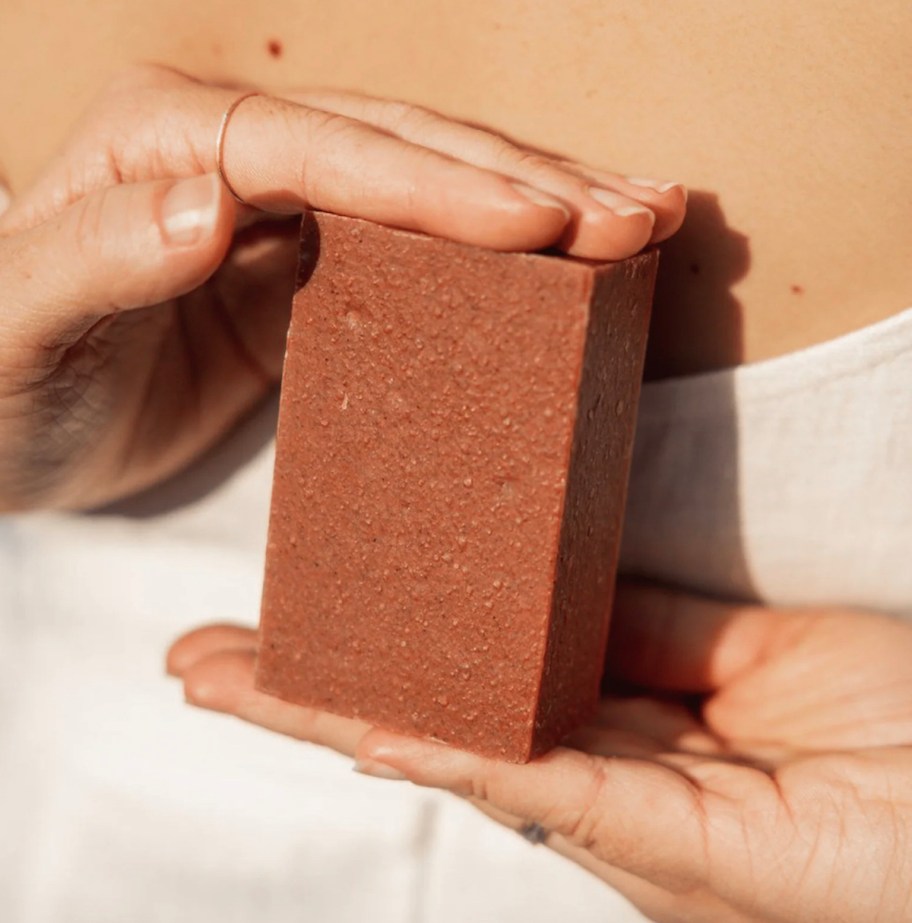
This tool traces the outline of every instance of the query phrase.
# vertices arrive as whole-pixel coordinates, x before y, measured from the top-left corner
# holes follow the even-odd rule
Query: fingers
[[[229,247],[234,223],[232,202],[214,175],[204,175],[181,181],[165,180],[116,186],[100,190],[32,229],[0,240],[0,280],[11,305],[20,305],[18,321],[39,335],[42,342],[55,342],[60,329],[78,336],[84,327],[107,315],[168,300],[198,287],[215,271]]]
[[[531,250],[557,244],[577,256],[619,260],[670,234],[683,219],[685,193],[682,186],[594,172],[530,153],[494,135],[412,107],[338,94],[279,97],[251,96],[233,111],[223,142],[224,169],[232,185],[246,201],[261,209],[290,213],[313,207],[501,250]],[[114,83],[84,123],[81,133],[45,178],[16,205],[19,223],[34,224],[68,203],[105,185],[215,171],[217,130],[225,110],[242,92],[205,85],[167,68],[144,66],[132,69]]]
[[[367,724],[316,710],[290,704],[260,692],[254,688],[254,677],[256,633],[252,630],[226,625],[214,625],[199,629],[178,640],[168,653],[167,671],[183,679],[186,701],[201,708],[232,715],[269,730],[300,740],[325,746],[351,756],[358,742],[370,728]]]
[[[682,705],[646,697],[604,698],[599,705],[596,723],[577,732],[586,735],[586,745],[578,747],[588,752],[610,754],[609,750],[603,750],[602,740],[611,741],[617,734],[624,733],[640,739],[643,745],[653,744],[657,753],[681,752],[696,754],[724,755],[725,749],[721,741],[716,737]],[[573,745],[578,746],[578,738],[573,736]]]
[[[634,875],[596,859],[587,849],[574,845],[558,833],[549,832],[543,842],[548,848],[585,869],[607,883],[648,916],[659,923],[675,921],[680,923],[681,917],[673,914],[674,898],[667,892]],[[519,833],[528,822],[524,819],[492,807],[488,802],[473,798],[468,798],[474,807],[494,821]]]
[[[647,584],[620,582],[617,589],[606,661],[611,675],[629,682],[654,689],[693,693],[714,691],[773,652],[784,641],[786,629],[793,621],[788,613],[776,613],[774,618],[763,607],[725,603]]]
[[[395,137],[356,120],[279,100],[254,97],[237,110],[225,146],[225,163],[233,184],[245,201],[270,211],[294,211],[308,206],[500,250],[539,249],[560,239],[570,214],[559,200],[517,184],[495,172],[481,169]],[[294,152],[290,157],[276,156],[276,151]]]
[[[346,93],[325,91],[286,94],[286,98],[377,126],[401,138],[489,170],[508,175],[558,197],[572,208],[574,216],[563,242],[569,253],[592,258],[615,259],[635,253],[647,243],[664,240],[680,227],[685,212],[686,190],[682,184],[624,177],[536,154],[511,143],[496,135],[452,120],[418,107]]]
[[[254,373],[271,386],[277,384],[280,379],[296,279],[296,270],[299,254],[300,218],[294,217],[280,220],[261,221],[237,233],[230,252],[208,288],[213,295],[213,308],[224,330],[233,331],[233,338],[240,348],[235,347],[235,352]],[[221,387],[217,384],[212,400],[218,400]],[[224,379],[219,375],[213,379],[218,383]]]
[[[631,198],[653,211],[656,217],[651,243],[657,243],[667,239],[679,230],[684,220],[688,198],[687,189],[682,183],[648,178],[633,177],[598,169],[572,161],[563,162],[566,168],[588,178],[596,184],[615,191]]]
[[[228,624],[214,624],[198,628],[181,637],[171,645],[166,656],[166,671],[170,676],[182,678],[187,670],[195,664],[213,654],[232,651],[255,652],[257,644],[257,633],[254,629]]]
[[[366,765],[381,764],[397,771],[416,784],[441,788],[484,801],[502,812],[534,821],[566,838],[571,845],[587,849],[599,859],[664,887],[688,885],[702,874],[704,851],[701,828],[708,807],[707,796],[674,770],[647,761],[597,758],[574,750],[559,748],[530,764],[518,765],[488,759],[437,744],[374,729],[361,740],[355,756]]]
[[[312,207],[502,250],[538,249],[556,243],[568,223],[566,206],[539,190],[530,192],[501,174],[473,166],[407,141],[359,121],[278,98],[257,95],[244,100],[233,113],[224,136],[223,169],[237,193],[249,204],[270,211],[293,213]],[[167,68],[145,66],[129,70],[102,98],[65,155],[21,205],[23,220],[31,221],[58,206],[61,186],[69,186],[71,200],[104,185],[215,171],[218,129],[225,110],[242,92],[205,85]]]

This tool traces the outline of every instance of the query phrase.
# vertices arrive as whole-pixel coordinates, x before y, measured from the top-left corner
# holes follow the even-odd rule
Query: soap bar
[[[499,253],[327,214],[308,213],[302,227],[300,268],[284,367],[256,678],[258,688],[281,698],[505,760],[521,763],[547,751],[592,714],[598,699],[657,256],[653,251],[617,263],[596,263],[557,255]]]

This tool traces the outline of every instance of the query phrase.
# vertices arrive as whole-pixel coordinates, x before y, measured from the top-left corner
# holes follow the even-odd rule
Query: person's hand
[[[684,187],[594,172],[521,149],[493,135],[409,106],[342,94],[252,96],[232,116],[224,146],[224,172],[247,205],[238,206],[216,178],[216,136],[223,112],[243,91],[207,85],[164,67],[134,67],[114,81],[82,119],[69,142],[34,187],[17,195],[0,221],[0,511],[35,506],[94,507],[155,483],[180,469],[223,436],[278,381],[294,278],[297,230],[293,221],[265,220],[265,213],[288,215],[313,207],[497,249],[521,250],[557,245],[572,254],[603,259],[623,258],[675,231],[684,217]]]
[[[908,923],[912,911],[912,626],[884,616],[836,609],[807,611],[723,604],[633,584],[619,590],[609,650],[609,675],[629,691],[605,697],[596,719],[563,746],[525,766],[502,763],[279,701],[253,689],[256,633],[223,625],[199,630],[178,641],[169,654],[170,672],[182,676],[188,700],[297,738],[324,744],[356,756],[361,771],[449,790],[467,798],[496,819],[518,829],[533,821],[548,830],[547,844],[615,886],[654,920],[670,923]]]

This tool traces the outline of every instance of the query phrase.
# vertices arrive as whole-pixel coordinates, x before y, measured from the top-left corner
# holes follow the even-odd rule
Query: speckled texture
[[[524,761],[548,749],[590,713],[597,699],[657,254],[651,252],[618,264],[599,264],[553,256],[497,253],[319,213],[304,218],[300,286],[295,301],[283,382],[256,685],[280,697],[512,761]]]

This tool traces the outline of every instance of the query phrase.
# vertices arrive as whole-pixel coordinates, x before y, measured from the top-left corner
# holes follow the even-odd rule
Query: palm
[[[596,757],[620,757],[650,774],[665,803],[681,808],[681,816],[664,819],[690,846],[704,851],[705,870],[702,882],[659,878],[619,874],[613,853],[602,857],[597,837],[592,839],[587,866],[610,882],[619,883],[657,920],[834,920],[848,907],[864,908],[846,919],[878,920],[878,906],[906,906],[912,859],[901,854],[905,831],[912,827],[912,749],[901,746],[912,739],[912,630],[901,623],[845,611],[803,615],[770,627],[762,653],[700,697],[696,711],[667,697],[610,697],[603,701],[596,721],[577,736],[573,744]],[[733,648],[727,654],[733,664],[748,655]],[[568,841],[564,847],[573,854],[579,845]],[[806,907],[826,909],[808,914]],[[884,920],[907,918],[885,914]],[[706,662],[693,668],[712,669]]]
[[[620,594],[608,653],[611,682],[640,688],[643,694],[606,696],[594,721],[564,746],[525,766],[506,764],[279,701],[253,689],[256,632],[224,626],[205,628],[185,637],[171,649],[170,670],[183,678],[188,698],[197,704],[237,716],[288,735],[356,754],[363,769],[392,768],[417,784],[445,788],[468,797],[497,820],[517,828],[531,819],[551,830],[548,844],[618,888],[654,920],[682,923],[905,923],[912,918],[912,855],[907,845],[912,817],[912,626],[877,615],[837,610],[818,613],[733,606],[640,586]]]

